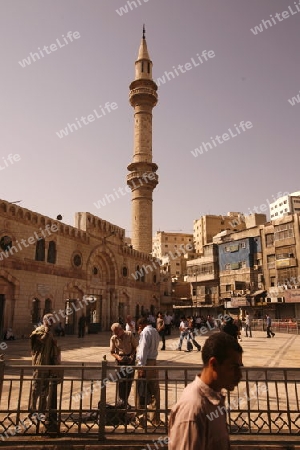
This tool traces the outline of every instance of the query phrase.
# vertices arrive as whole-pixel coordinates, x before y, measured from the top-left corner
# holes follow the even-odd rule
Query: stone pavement
[[[266,339],[266,332],[258,331],[253,331],[253,338],[247,338],[243,335],[241,344],[244,350],[243,359],[244,366],[249,367],[255,366],[266,367],[300,367],[300,335],[281,333],[276,333],[275,337],[270,339]],[[102,332],[98,334],[87,335],[83,338],[72,336],[58,337],[58,343],[62,350],[62,363],[89,363],[98,363],[102,361],[105,354],[108,361],[112,363],[115,359],[111,357],[109,349],[110,332]],[[176,351],[180,333],[176,330],[172,330],[172,336],[166,336],[166,351],[159,351],[158,360],[160,364],[167,365],[171,365],[175,363],[178,365],[187,365],[202,364],[201,353],[195,350],[189,353],[185,352],[186,346],[186,339],[184,342],[182,351]],[[4,355],[6,361],[11,364],[19,364],[23,361],[27,361],[31,365],[31,361],[28,338],[14,341],[5,341],[7,349],[1,351]],[[202,347],[209,332],[205,335],[197,336],[196,339]]]

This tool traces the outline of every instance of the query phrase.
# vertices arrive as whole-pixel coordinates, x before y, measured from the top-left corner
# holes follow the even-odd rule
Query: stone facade
[[[111,323],[128,314],[139,316],[143,311],[158,310],[160,301],[159,266],[151,256],[135,250],[125,242],[125,230],[89,213],[76,213],[76,227],[70,226],[8,202],[0,200],[0,301],[1,335],[7,327],[12,327],[16,336],[27,335],[46,312],[54,312],[57,322],[62,322],[66,327],[66,331],[71,334],[77,333],[77,321],[83,310],[86,314],[91,331],[108,330]]]

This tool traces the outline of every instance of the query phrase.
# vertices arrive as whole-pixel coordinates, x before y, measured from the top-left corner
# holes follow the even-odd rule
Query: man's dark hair
[[[211,335],[205,342],[202,351],[202,359],[204,366],[207,366],[210,358],[215,357],[218,362],[221,364],[227,359],[229,351],[232,350],[242,354],[243,350],[239,343],[230,335],[224,332],[218,332]]]
[[[142,325],[142,326],[147,325],[149,325],[149,321],[148,321],[147,317],[142,317],[140,318],[139,318],[137,322],[137,326]]]

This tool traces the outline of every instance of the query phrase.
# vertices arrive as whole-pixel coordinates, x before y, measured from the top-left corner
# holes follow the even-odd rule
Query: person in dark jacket
[[[238,327],[234,322],[233,318],[231,317],[222,325],[221,330],[222,331],[232,336],[237,340],[238,340],[239,331]]]

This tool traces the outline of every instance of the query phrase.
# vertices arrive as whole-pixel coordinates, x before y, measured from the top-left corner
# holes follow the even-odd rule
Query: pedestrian
[[[32,357],[32,363],[34,366],[53,365],[60,364],[60,350],[55,339],[54,339],[52,330],[55,319],[52,314],[49,313],[43,316],[43,324],[35,329],[30,336],[31,353]],[[49,378],[53,376],[53,372],[49,370],[40,370],[36,369],[33,374],[33,381],[32,394],[30,404],[30,409],[33,411],[40,411],[45,412],[48,408],[49,382]],[[37,403],[39,397],[40,399],[38,409],[37,408]]]
[[[160,414],[159,412],[160,406],[159,373],[155,367],[148,370],[143,369],[144,366],[156,366],[156,360],[158,353],[159,340],[160,340],[158,332],[148,321],[146,317],[142,317],[137,322],[139,337],[139,344],[137,352],[137,366],[140,367],[137,371],[136,396],[136,409],[146,408],[145,414],[140,419],[140,425],[145,426],[148,419],[151,423],[157,427],[160,423]],[[147,388],[147,392],[141,392],[140,387]]]
[[[266,319],[267,331],[266,329],[267,333],[267,338],[270,338],[275,336],[275,333],[272,331],[271,326],[271,318],[267,313],[266,315]]]
[[[246,337],[248,337],[248,333],[249,333],[249,337],[252,338],[251,320],[251,319],[250,315],[246,310],[245,319],[245,333]]]
[[[230,316],[225,320],[224,318],[223,324],[220,330],[230,335],[235,339],[238,340],[238,336],[239,332],[237,325],[234,322],[233,318]]]
[[[223,332],[219,332],[211,335],[205,342],[202,352],[203,369],[201,373],[196,376],[194,381],[185,388],[179,400],[173,407],[170,414],[168,448],[170,450],[230,450],[230,444],[226,420],[225,396],[221,393],[222,388],[232,392],[241,379],[242,354],[243,350],[239,343],[231,336]]]
[[[119,374],[120,378],[118,382],[118,398],[117,402],[118,406],[127,407],[128,405],[128,400],[133,382],[134,370],[131,366],[135,365],[136,352],[137,342],[132,332],[130,331],[124,331],[120,323],[113,323],[111,327],[112,335],[110,339],[110,349],[111,355],[115,358],[117,365],[121,367]]]
[[[78,321],[78,338],[83,338],[85,334],[86,318],[83,312]]]
[[[187,346],[189,349],[189,342],[191,341],[192,345],[193,343],[192,347],[193,349],[193,344],[197,349],[197,351],[201,351],[201,347],[198,343],[195,338],[194,325],[194,320],[191,316],[190,318],[187,318],[188,324],[188,329],[187,342]],[[192,349],[189,350],[188,348],[187,351],[192,351]]]
[[[159,311],[157,314],[156,324],[156,328],[162,340],[162,345],[161,350],[165,350],[165,324],[163,316],[161,312]]]
[[[168,312],[167,312],[164,317],[165,329],[165,335],[171,335],[171,331],[173,319],[173,316]]]
[[[125,330],[127,331],[131,331],[134,336],[136,333],[136,326],[135,322],[130,315],[127,315],[126,319]]]
[[[242,322],[239,315],[237,315],[235,321],[234,319],[234,324],[237,326],[238,330],[238,340],[241,341],[242,341]]]
[[[180,336],[178,345],[177,350],[180,351],[181,351],[182,346],[184,338],[187,338],[188,333],[189,333],[188,329],[188,325],[187,321],[183,315],[181,318],[181,321],[179,326]],[[187,346],[187,351],[189,350],[188,347],[188,343]]]

